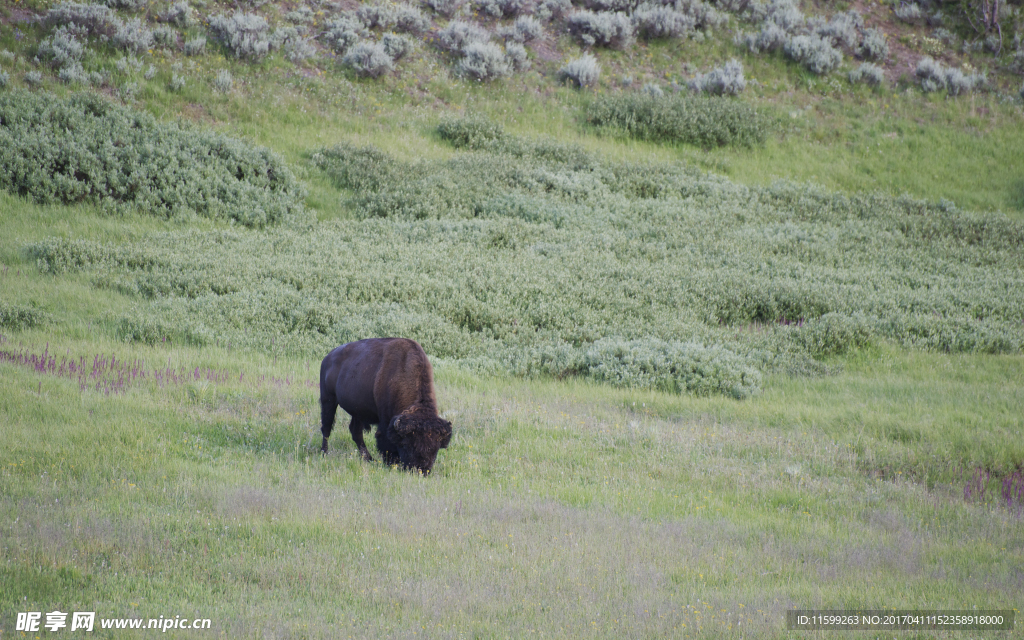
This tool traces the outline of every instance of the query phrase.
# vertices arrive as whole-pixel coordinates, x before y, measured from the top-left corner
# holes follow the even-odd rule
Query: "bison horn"
[[[414,424],[407,417],[403,422],[401,414],[391,421],[391,428],[397,435],[406,435],[413,430]]]

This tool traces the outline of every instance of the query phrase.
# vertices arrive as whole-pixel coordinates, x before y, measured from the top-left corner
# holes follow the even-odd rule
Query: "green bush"
[[[93,94],[77,94],[67,98],[16,91],[0,95],[0,188],[46,203],[94,202],[115,209],[132,208],[162,217],[192,214],[215,219],[233,220],[244,225],[258,227],[306,216],[302,204],[304,191],[280,158],[267,149],[257,148],[227,136],[156,121],[152,116],[119,106]]]
[[[120,322],[122,338],[147,342],[162,340],[290,351],[314,360],[339,343],[366,337],[400,335],[420,340],[429,354],[477,370],[527,376],[583,377],[616,385],[743,397],[757,392],[764,374],[819,375],[830,370],[820,360],[882,341],[931,350],[1020,353],[1024,341],[1023,223],[1004,218],[972,216],[947,205],[879,195],[847,196],[792,183],[750,188],[674,164],[608,163],[573,146],[513,136],[481,120],[446,120],[438,133],[459,150],[448,160],[405,162],[374,148],[343,145],[317,151],[312,161],[347,192],[353,218],[309,227],[166,232],[119,244],[51,238],[26,249],[43,272],[85,274],[96,286],[119,291],[139,302]]]
[[[46,324],[52,319],[50,315],[37,309],[18,305],[10,305],[0,301],[0,327],[11,330],[23,330]]]
[[[763,143],[773,128],[773,120],[764,113],[742,102],[725,98],[677,95],[659,97],[644,93],[625,93],[597,97],[586,108],[586,121],[594,126],[625,134],[631,137],[659,142],[680,142],[709,147],[729,145],[751,146]]]

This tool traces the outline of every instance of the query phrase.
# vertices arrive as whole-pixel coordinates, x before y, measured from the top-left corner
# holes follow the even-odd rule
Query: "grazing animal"
[[[448,447],[452,433],[451,423],[438,416],[431,365],[421,346],[413,340],[400,338],[381,338],[356,341],[335,348],[322,361],[320,376],[320,397],[322,416],[322,452],[326,455],[338,405],[351,415],[350,430],[352,437],[364,459],[374,460],[364,444],[363,432],[371,430],[370,424],[378,424],[376,435],[377,447],[386,465],[400,464],[407,469],[416,468],[425,475],[431,471],[439,449]]]

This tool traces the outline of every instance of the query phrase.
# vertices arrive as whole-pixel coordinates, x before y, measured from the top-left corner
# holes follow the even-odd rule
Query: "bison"
[[[448,447],[452,433],[451,423],[438,416],[433,381],[432,367],[422,347],[414,340],[399,338],[378,338],[351,342],[333,349],[322,361],[320,376],[322,451],[325,455],[328,450],[328,439],[334,426],[336,411],[339,404],[351,417],[349,428],[353,439],[364,459],[373,460],[364,442],[363,432],[371,430],[370,424],[378,424],[376,435],[377,447],[386,465],[400,464],[407,469],[417,469],[425,475],[431,471],[439,449]]]

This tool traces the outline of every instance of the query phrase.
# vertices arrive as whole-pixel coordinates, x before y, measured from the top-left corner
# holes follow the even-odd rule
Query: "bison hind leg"
[[[321,394],[321,432],[323,437],[321,451],[325,456],[328,452],[328,439],[333,429],[338,406],[336,400],[332,397],[326,397]]]

